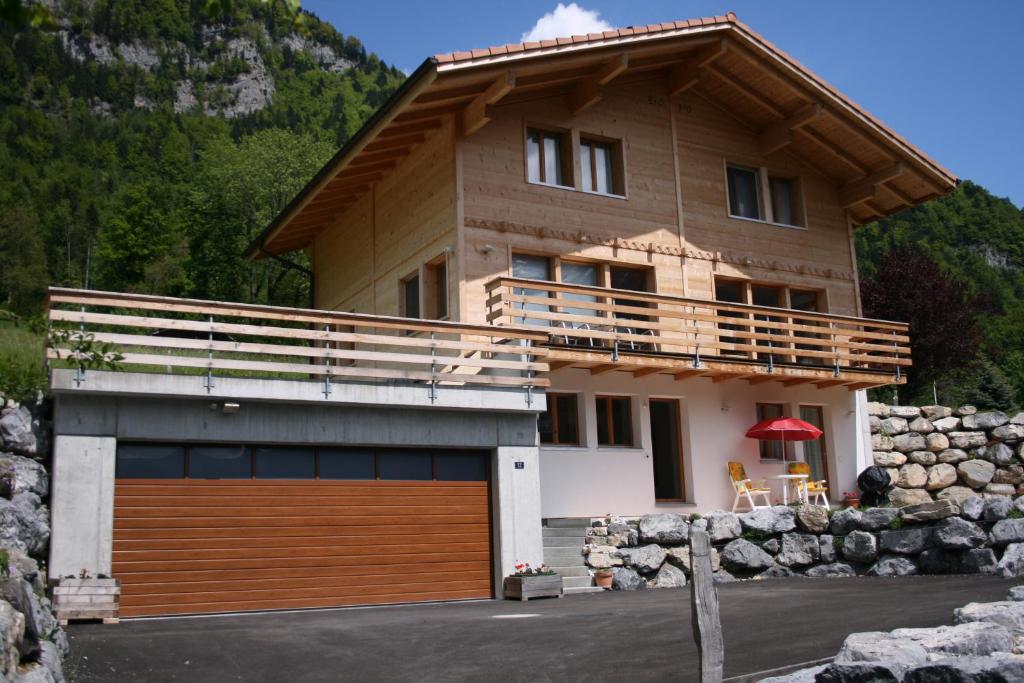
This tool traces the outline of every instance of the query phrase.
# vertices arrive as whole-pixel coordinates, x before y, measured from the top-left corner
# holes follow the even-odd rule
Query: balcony
[[[821,388],[844,386],[853,390],[906,382],[902,369],[911,365],[908,324],[821,313],[675,297],[650,293],[538,281],[501,276],[488,283],[488,323],[547,335],[542,343],[549,351],[547,358],[552,371],[563,367],[587,368],[593,375],[613,371],[630,371],[634,376],[669,374],[680,380],[704,376],[717,382],[740,378],[754,384],[777,380],[785,385],[814,384]]]
[[[550,383],[538,374],[550,370],[544,359],[550,351],[535,344],[547,341],[547,334],[527,330],[393,317],[71,289],[51,288],[49,292],[50,343],[46,353],[51,367],[51,385],[55,391],[252,398],[257,400],[322,401],[501,410],[543,411],[543,393],[533,394]]]

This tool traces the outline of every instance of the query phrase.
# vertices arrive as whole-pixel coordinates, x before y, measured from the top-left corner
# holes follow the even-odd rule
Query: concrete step
[[[549,538],[568,537],[584,539],[586,535],[583,528],[571,527],[546,527],[542,529],[542,534],[544,538]]]
[[[568,595],[573,594],[592,593],[601,592],[605,590],[597,586],[585,586],[581,587],[573,587],[571,588],[567,587],[563,589],[564,594]]]
[[[544,562],[550,566],[573,566],[582,565],[584,561],[582,553],[582,547],[578,548],[573,547],[555,548],[544,548]]]
[[[575,548],[582,549],[585,544],[585,537],[559,537],[545,537],[543,540],[543,548]]]
[[[551,570],[563,577],[582,577],[590,575],[586,566],[581,565],[579,566],[549,567]]]
[[[593,582],[592,577],[588,576],[581,576],[577,577],[563,577],[563,588],[567,589],[592,586]]]
[[[550,518],[544,520],[544,526],[551,528],[587,528],[591,526],[590,518]]]

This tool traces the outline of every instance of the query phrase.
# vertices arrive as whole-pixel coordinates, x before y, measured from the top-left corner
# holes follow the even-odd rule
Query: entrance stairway
[[[599,592],[603,589],[593,585],[593,580],[585,563],[582,551],[585,544],[586,530],[590,525],[590,518],[545,519],[542,528],[544,552],[544,562],[554,571],[563,577],[563,585],[565,594],[593,592]]]

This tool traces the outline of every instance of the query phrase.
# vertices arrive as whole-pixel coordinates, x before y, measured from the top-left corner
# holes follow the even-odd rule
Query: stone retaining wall
[[[871,430],[874,464],[888,470],[892,486],[888,493],[889,501],[898,506],[947,499],[959,502],[970,496],[1013,496],[1024,492],[1024,411],[1010,416],[1000,411],[979,412],[972,406],[963,406],[954,410],[943,406],[890,406],[880,403],[868,403],[868,411]]]
[[[585,545],[581,551],[589,568],[612,568],[614,590],[629,590],[685,586],[691,569],[688,541],[690,527],[706,529],[714,546],[713,563],[715,581],[778,578],[799,575],[814,577],[837,577],[859,575],[894,576],[955,573],[1024,576],[1024,497],[992,496],[987,498],[973,495],[959,502],[947,499],[902,507],[876,507],[862,511],[850,508],[830,513],[821,507],[809,505],[777,506],[744,513],[717,511],[703,515],[653,514],[634,520],[608,519],[595,521],[587,531]]]
[[[53,615],[46,595],[47,579],[45,569],[39,565],[47,560],[50,536],[50,516],[46,503],[50,488],[49,475],[44,465],[50,454],[50,428],[44,403],[28,407],[0,396],[0,680],[25,683],[62,683],[64,679],[61,660],[68,652],[68,639]]]

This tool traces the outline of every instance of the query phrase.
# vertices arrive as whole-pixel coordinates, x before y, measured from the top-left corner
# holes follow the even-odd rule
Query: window
[[[375,452],[371,449],[319,449],[319,478],[326,480],[372,480],[376,478]]]
[[[252,477],[252,459],[250,449],[244,446],[195,446],[189,448],[188,461],[188,477],[196,479],[247,479]]]
[[[402,305],[401,316],[411,318],[420,318],[420,288],[419,275],[414,273],[401,281],[401,301]]]
[[[512,254],[512,277],[545,281],[551,281],[551,264],[548,257],[522,254]],[[533,297],[548,298],[548,293],[544,290],[521,288],[516,288],[513,294]],[[550,312],[550,307],[543,304],[531,303],[517,304],[517,308],[527,311]],[[545,326],[550,324],[550,320],[539,318],[524,318],[521,323],[527,325],[540,325]]]
[[[181,446],[157,444],[118,444],[116,458],[116,478],[183,478],[185,469],[185,449]]]
[[[377,455],[379,478],[383,480],[433,480],[433,463],[431,453],[423,451],[396,449],[380,449]]]
[[[580,138],[580,160],[582,179],[582,187],[583,191],[605,194],[624,195],[624,188],[620,144],[611,142]]]
[[[755,284],[751,288],[751,296],[753,305],[777,308],[784,306],[785,287]],[[767,327],[756,327],[754,330],[756,334],[785,336],[787,333],[783,330]],[[774,341],[770,339],[756,338],[755,343],[759,346],[776,347],[787,345],[783,342]],[[785,321],[783,317],[755,314],[753,319],[776,323]],[[770,354],[758,353],[758,359],[767,360]],[[783,359],[775,354],[772,359],[777,362]]]
[[[540,440],[541,444],[564,445],[579,445],[578,412],[577,396],[573,394],[567,394],[547,393],[547,411],[538,417],[538,430],[540,434]]]
[[[528,178],[529,182],[560,186],[573,186],[572,175],[569,165],[571,154],[568,149],[568,135],[564,133],[534,129],[527,129],[527,164]]]
[[[772,461],[781,462],[794,460],[792,442],[760,440],[759,443],[760,459],[764,461]],[[757,413],[757,422],[784,416],[784,404],[758,403],[756,407]]]
[[[660,399],[650,398],[649,405],[651,432],[651,449],[655,494],[655,499],[659,501],[682,501],[685,497],[685,485],[683,467],[678,399]]]
[[[438,453],[435,457],[435,479],[446,481],[486,481],[488,478],[487,474],[488,464],[485,454],[477,452],[455,453]]]
[[[727,303],[746,303],[746,283],[736,280],[716,278],[714,282],[715,286],[715,296],[716,300]],[[748,341],[746,337],[720,336],[719,341],[724,344],[747,345]],[[724,309],[720,309],[715,312],[719,317],[746,319],[747,315],[741,312]],[[748,332],[746,325],[727,323],[718,323],[718,328],[722,330],[732,330],[742,332]],[[748,352],[741,350],[723,349],[719,351],[723,355],[734,355],[745,356]]]
[[[315,479],[315,451],[311,448],[261,447],[254,447],[253,452],[255,460],[254,472],[257,479]]]
[[[805,406],[800,406],[800,419],[812,424],[823,432],[822,436],[816,439],[803,442],[804,461],[811,467],[811,481],[824,481],[828,482],[829,478],[828,472],[827,455],[825,448],[825,441],[823,411],[821,406]]]
[[[803,222],[796,190],[796,181],[792,179],[769,176],[769,187],[771,198],[772,222],[794,226],[802,226]]]
[[[426,279],[425,283],[424,296],[427,317],[433,319],[443,319],[448,317],[448,298],[447,265],[445,257],[441,256],[425,266]]]
[[[632,400],[628,397],[620,397],[598,396],[596,400],[596,408],[599,445],[633,447],[632,411]]]
[[[727,169],[727,175],[729,206],[729,212],[731,216],[760,220],[764,219],[761,203],[759,183],[759,172],[755,169],[729,165]]]
[[[569,262],[563,261],[560,268],[560,281],[564,283],[594,287],[598,287],[599,279],[598,266],[594,264]],[[584,307],[576,308],[571,306],[560,309],[565,313],[572,315],[589,316],[596,316],[601,314],[593,308]],[[561,297],[565,299],[592,303],[597,301],[597,297],[592,295],[569,292],[562,292]]]

